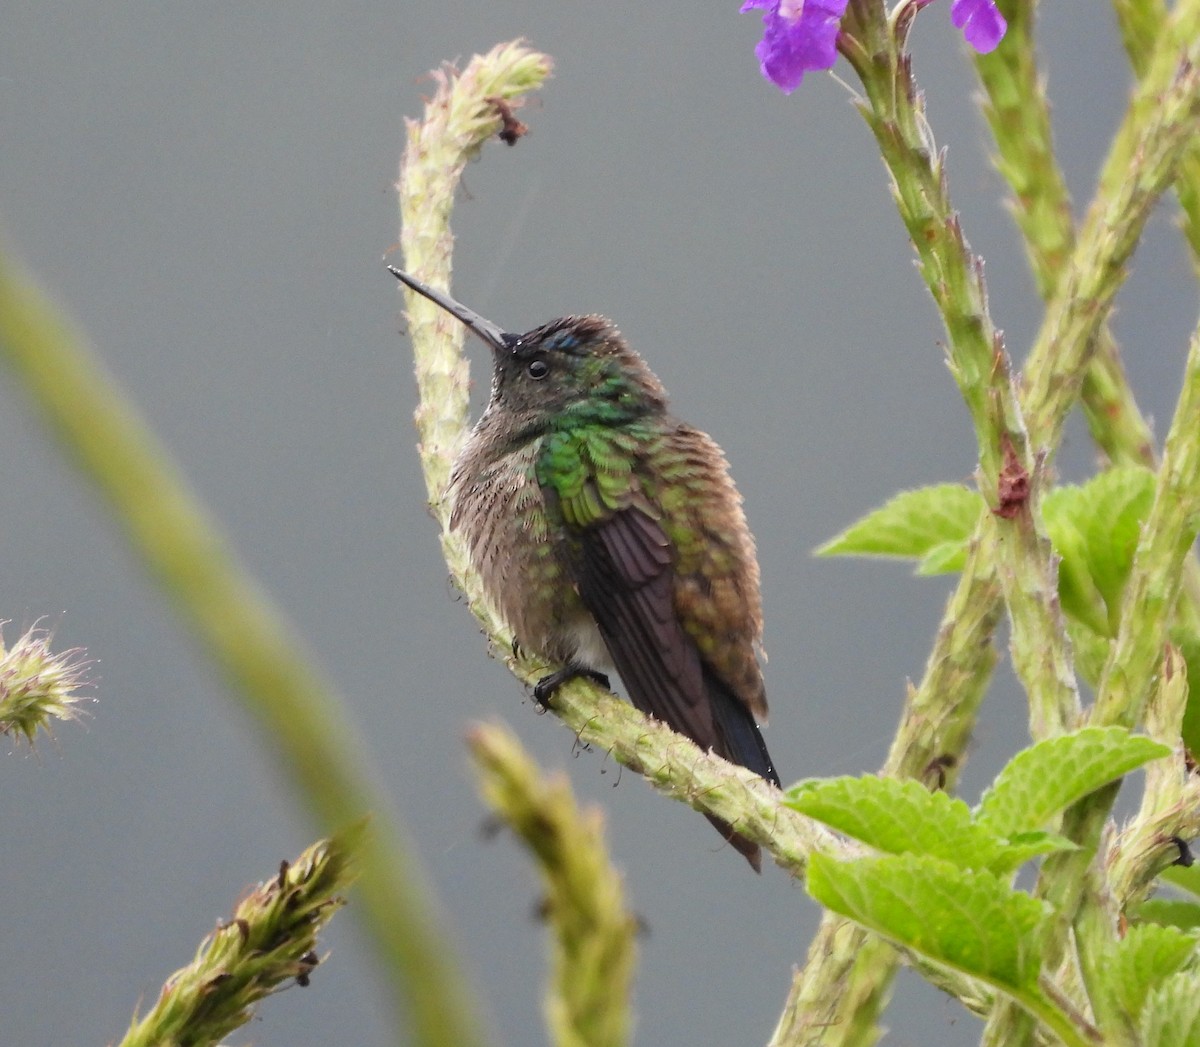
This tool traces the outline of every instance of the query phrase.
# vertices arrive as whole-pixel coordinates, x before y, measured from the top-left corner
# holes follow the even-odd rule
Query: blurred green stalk
[[[597,809],[580,811],[564,776],[545,777],[508,728],[498,724],[480,724],[469,731],[468,742],[484,801],[513,831],[536,860],[545,892],[540,909],[553,934],[551,975],[546,998],[546,1015],[555,1047],[621,1047],[628,1042],[631,1024],[629,999],[634,965],[637,921],[627,909],[622,878],[611,863],[606,846],[603,814]]]
[[[7,258],[0,255],[0,351],[78,467],[95,483],[113,511],[139,559],[169,595],[206,652],[218,664],[243,707],[252,715],[299,801],[324,832],[334,832],[373,811],[358,857],[361,879],[354,910],[362,930],[378,956],[389,998],[401,1005],[414,1033],[397,1033],[397,1042],[425,1047],[461,1047],[482,1042],[473,1003],[447,947],[443,923],[405,837],[387,813],[389,806],[364,771],[364,747],[354,738],[348,713],[282,615],[237,563],[217,527],[138,414],[48,298]]]

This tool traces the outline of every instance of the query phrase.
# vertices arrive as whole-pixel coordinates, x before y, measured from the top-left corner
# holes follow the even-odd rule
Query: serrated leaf
[[[1078,849],[1077,845],[1068,839],[1056,833],[1041,831],[1017,833],[1005,841],[999,853],[988,865],[989,870],[999,875],[1010,873],[1026,862],[1035,857],[1054,852]]]
[[[1134,921],[1175,927],[1181,930],[1191,930],[1200,929],[1200,903],[1178,899],[1154,898],[1141,903],[1126,913]]]
[[[1000,773],[981,799],[975,820],[997,835],[1006,837],[1040,828],[1065,807],[1153,759],[1170,754],[1169,748],[1146,737],[1133,735],[1122,727],[1088,727],[1075,732],[1042,741],[1018,753]]]
[[[1141,1022],[1142,1036],[1140,1042],[1146,1047],[1196,1047],[1200,1042],[1200,973],[1193,971],[1174,975],[1150,993],[1143,1009]]]
[[[1147,996],[1154,988],[1179,971],[1195,953],[1197,942],[1194,936],[1173,927],[1150,924],[1128,927],[1125,937],[1112,943],[1100,972],[1103,989],[1134,1024],[1138,1022]]]
[[[917,781],[866,776],[859,778],[845,777],[805,782],[789,791],[787,805],[877,850],[891,854],[924,854],[947,860],[962,868],[988,868],[1006,849],[1005,844],[993,834],[974,824],[967,804],[942,792],[931,792]]]
[[[993,874],[979,870],[963,870],[946,861],[923,856],[907,855],[843,862],[815,853],[810,860],[807,883],[810,894],[822,905],[922,955],[1014,993],[1034,987],[1040,969],[1045,905],[1030,896],[1013,890]]]
[[[818,556],[878,556],[919,559],[936,547],[948,543],[965,543],[983,510],[983,502],[979,494],[961,485],[945,484],[900,493],[879,508],[871,512],[816,550]]]

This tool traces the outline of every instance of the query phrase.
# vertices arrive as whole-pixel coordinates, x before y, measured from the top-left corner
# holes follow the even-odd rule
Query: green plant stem
[[[985,110],[1000,152],[998,166],[1012,185],[1019,224],[1024,232],[1035,276],[1044,296],[1053,297],[1062,271],[1077,273],[1088,261],[1090,248],[1072,245],[1068,200],[1049,142],[1049,114],[1036,70],[1032,40],[1033,4],[1028,0],[1008,4],[1009,30],[1004,46],[991,55],[978,57],[975,62],[989,99]],[[1102,230],[1101,208],[1093,207],[1086,232],[1093,243],[1106,236],[1124,243],[1127,257],[1159,187],[1154,185],[1139,201],[1128,168],[1135,156],[1142,170],[1153,169],[1154,161],[1146,162],[1144,142],[1130,147],[1140,121],[1143,136],[1156,134],[1145,112],[1170,91],[1173,71],[1170,50],[1155,50],[1155,44],[1168,26],[1166,8],[1156,2],[1116,3],[1133,67],[1144,79],[1106,165],[1102,186],[1113,202],[1118,220],[1129,224],[1125,232]],[[1142,460],[1154,464],[1148,429],[1127,388],[1107,322],[1097,328],[1093,356],[1084,381],[1082,399],[1093,436],[1114,461]],[[1098,879],[1090,870],[1074,872],[1079,889],[1072,902],[1082,907],[1075,926],[1086,976],[1096,977],[1089,963],[1098,942],[1111,934],[1111,914]],[[1181,187],[1195,184],[1197,149],[1159,132],[1158,149],[1175,155],[1177,186],[1186,211],[1189,194]],[[1195,558],[1187,554],[1179,565],[1189,597],[1179,609],[1195,622],[1200,579]],[[1082,295],[1115,294],[1118,269],[1076,276]],[[1151,837],[1138,850],[1162,852],[1167,823],[1182,829],[1186,822],[1179,810],[1169,811],[1147,829]],[[1079,829],[1089,838],[1098,837],[1115,791],[1110,789],[1087,801],[1098,807],[1091,824]],[[1178,30],[1176,50],[1196,32],[1195,9],[1180,9],[1181,18],[1192,19]],[[1155,639],[1140,626],[1126,637],[1150,640],[1142,655],[1156,661]],[[1125,710],[1134,713],[1139,703],[1126,693],[1114,700]],[[1193,246],[1197,225],[1194,214],[1187,225]],[[1128,890],[1114,890],[1115,901],[1122,907]],[[1124,191],[1129,207],[1115,200]],[[1071,264],[1063,266],[1066,251],[1072,254]],[[1125,666],[1125,650],[1114,665]],[[1144,660],[1138,674],[1145,677]],[[1007,1043],[1007,1031],[998,1037]]]
[[[1039,450],[1052,454],[1068,410],[1074,400],[1090,360],[1095,338],[1128,271],[1127,267],[1154,204],[1171,183],[1183,155],[1200,130],[1200,5],[1194,0],[1182,0],[1157,41],[1145,75],[1137,87],[1102,168],[1099,187],[1081,227],[1070,261],[1059,279],[1025,367],[1025,383],[1033,405],[1028,417],[1031,440]]]
[[[898,127],[907,127],[909,135],[907,157],[904,148],[893,149],[896,158],[914,160],[919,173],[923,163],[928,169],[925,177],[915,179],[915,188],[907,196],[897,187],[897,198],[903,211],[907,202],[911,205],[905,218],[919,252],[927,241],[937,239],[927,213],[922,214],[921,209],[929,199],[937,199],[944,185],[931,157],[932,145],[926,139],[927,132],[923,114],[915,101],[919,96],[909,81],[907,58],[889,60],[885,48],[868,44],[848,56],[863,77],[872,109],[866,115],[884,150],[888,154],[888,138],[894,147]],[[985,558],[973,565],[969,565],[945,617],[930,665],[940,663],[945,653],[951,649],[968,650],[968,645],[958,642],[968,634],[982,629],[985,642],[974,649],[991,650],[986,640],[996,624],[995,584]],[[812,995],[814,985],[845,991],[845,981],[851,969],[850,962],[839,965],[836,960],[839,950],[829,950],[815,964],[810,962],[794,982],[784,1018],[803,1009],[800,1002]],[[912,742],[913,731],[925,732],[926,737],[938,737],[938,731],[926,731],[926,718],[907,711],[889,762],[888,771],[894,771],[903,767],[903,754],[926,754],[929,750]],[[1053,700],[1034,710],[1035,734],[1042,737],[1069,725],[1077,705],[1070,699],[1063,704]],[[1052,657],[1042,665],[1051,681],[1047,691],[1070,694],[1073,690],[1073,678],[1063,675],[1070,664],[1064,652]],[[959,247],[963,263],[959,270],[971,268],[971,260],[947,204],[943,210],[950,228],[949,242],[952,248]],[[977,681],[981,695],[992,662],[974,669],[969,656],[965,663],[967,678]],[[1136,414],[1128,430],[1135,435],[1129,442],[1136,445],[1143,455],[1149,445],[1146,431],[1138,432]],[[866,974],[881,986],[891,976],[885,959]],[[902,107],[905,100],[911,102],[907,119],[885,119],[890,105]],[[1053,588],[1048,586],[1043,591],[1043,613],[1055,618]],[[927,671],[926,680],[916,693],[926,705],[937,707],[938,699],[927,702],[932,693],[924,688],[933,678]],[[828,917],[820,933],[831,939],[837,932],[837,921]],[[969,730],[974,716],[968,715],[961,718],[950,717],[947,722],[962,724]],[[947,754],[953,761],[955,749],[947,748],[934,755],[921,767],[926,768],[938,755]],[[878,11],[859,11],[868,24],[878,29],[878,23],[870,20]],[[938,260],[925,264],[925,272],[941,274]],[[985,304],[981,283],[972,305]],[[933,287],[935,299],[950,281],[945,280]],[[798,1037],[784,1041],[778,1029],[775,1042],[807,1042]],[[852,948],[839,951],[844,958],[854,955]],[[964,618],[959,613],[964,609],[971,609],[973,613]],[[872,92],[868,80],[877,83],[878,90]],[[958,284],[970,288],[969,276]],[[908,773],[916,771],[915,763],[909,762]],[[825,1037],[822,1042],[837,1042],[835,1037]],[[1036,641],[1037,627],[1028,634]],[[960,316],[970,314],[969,307],[960,311]],[[1056,409],[1065,410],[1066,402],[1060,402]],[[1109,377],[1107,387],[1113,386],[1115,380]],[[866,940],[863,936],[854,944],[859,945]],[[1045,577],[1039,569],[1035,576]],[[980,323],[980,330],[986,330],[986,325]],[[1022,399],[1027,402],[1030,398],[1028,394]],[[881,43],[877,33],[875,43]],[[870,33],[863,34],[869,41]],[[951,331],[949,319],[946,328]],[[787,1021],[781,1021],[782,1030]],[[1054,681],[1065,685],[1060,688]],[[1012,583],[1006,589],[1012,591]]]
[[[1027,366],[1029,395],[1044,406],[1031,414],[1031,429],[1048,449],[1056,445],[1070,390],[1058,375],[1081,373],[1088,360],[1088,349],[1106,315],[1153,203],[1169,184],[1183,154],[1200,127],[1200,1],[1181,0],[1161,34],[1105,164],[1098,193],[1078,238],[1069,268],[1059,283]],[[1107,900],[1089,892],[1089,868],[1118,788],[1114,785],[1098,791],[1065,814],[1062,832],[1081,849],[1047,858],[1037,889],[1055,908],[1056,927],[1048,937],[1047,968],[1054,969],[1064,958],[1067,928],[1074,924],[1085,933],[1104,923],[1091,908],[1080,916],[1080,906],[1107,905]],[[1033,1025],[1012,1006],[1000,1005],[989,1024],[984,1043],[1014,1045],[1033,1042]],[[1103,683],[1097,704],[1107,710],[1092,722],[1134,724],[1146,691],[1135,695],[1123,687],[1118,695],[1110,683],[1106,699]],[[1149,680],[1142,637],[1152,638],[1157,623],[1122,614],[1123,653],[1136,646],[1143,658],[1135,671],[1143,687]],[[1173,565],[1172,607],[1191,540]],[[1154,664],[1161,649],[1161,638],[1154,652]],[[1181,399],[1180,411],[1191,410]],[[1132,598],[1132,580],[1125,599]]]
[[[1122,605],[1119,631],[1109,655],[1091,715],[1093,724],[1132,727],[1139,723],[1159,669],[1167,637],[1168,623],[1179,592],[1182,564],[1190,552],[1200,526],[1200,328],[1191,342],[1181,395],[1165,445],[1153,505],[1142,530]],[[1047,859],[1039,885],[1061,919],[1074,924],[1076,942],[1086,980],[1103,960],[1105,946],[1115,933],[1117,913],[1109,897],[1089,888],[1089,866],[1098,846],[1119,786],[1119,782],[1077,802],[1064,816],[1064,833],[1082,848]]]
[[[782,805],[782,794],[753,772],[698,748],[692,741],[589,682],[580,679],[556,691],[554,712],[574,729],[580,741],[615,758],[621,764],[644,776],[657,790],[704,813],[713,814],[732,825],[739,833],[770,850],[778,865],[799,877],[811,853],[818,850],[833,856],[863,853],[859,847],[847,843],[823,826]],[[542,675],[515,663],[509,667],[528,683]]]
[[[1189,685],[1184,658],[1176,648],[1167,645],[1157,683],[1144,715],[1146,734],[1174,750],[1171,758],[1151,762],[1146,769],[1142,801],[1135,817],[1125,824],[1112,842],[1104,860],[1116,910],[1123,913],[1146,898],[1158,875],[1180,858],[1176,839],[1192,840],[1200,834],[1200,777],[1189,772],[1187,752],[1180,733],[1189,696]]]
[[[301,802],[324,831],[334,831],[375,811],[359,852],[361,877],[355,915],[379,958],[390,997],[403,1006],[415,1032],[399,1041],[441,1047],[481,1042],[471,998],[450,955],[439,913],[408,847],[362,767],[362,751],[348,727],[349,717],[280,613],[237,564],[218,529],[138,415],[46,297],[6,259],[0,258],[0,349],[77,465],[100,489],[140,560],[172,599],[207,654],[217,663]]]
[[[399,172],[400,243],[407,267],[427,283],[443,288],[449,285],[453,239],[448,223],[465,164],[478,156],[484,144],[503,129],[502,106],[520,107],[524,95],[541,87],[552,71],[551,58],[528,48],[519,40],[498,45],[485,55],[475,55],[461,73],[448,65],[429,74],[437,89],[426,105],[423,120],[406,120],[407,141]],[[462,325],[428,300],[409,291],[406,312],[416,359],[416,375],[420,399],[415,415],[420,442],[418,448],[433,510],[445,529],[449,522],[442,502],[453,459],[467,432],[469,401],[469,367],[462,351],[464,332]],[[457,557],[450,565],[457,578],[462,543],[443,542],[447,555]]]
[[[1102,1042],[1099,1036],[1095,1035],[1095,1030],[1084,1031],[1080,1026],[1084,1024],[1081,1018],[1075,1015],[1075,1021],[1062,1007],[1058,1006],[1046,995],[1038,993],[1023,998],[1022,1003],[1026,1013],[1040,1021],[1047,1029],[1051,1030],[1066,1047],[1097,1047]],[[1043,989],[1051,988],[1043,983]],[[1063,1000],[1064,1006],[1070,1002]]]
[[[910,693],[883,773],[946,784],[955,779],[997,656],[991,640],[1000,616],[1000,586],[988,555],[980,556],[981,535],[973,537],[963,578],[947,605],[921,684]],[[951,242],[947,264],[958,272],[968,301],[957,313],[956,327],[979,330],[976,342],[988,340],[984,292],[945,197],[945,187],[934,161],[908,60],[882,23],[882,8],[859,11],[859,32],[865,41],[851,61],[864,79],[871,108],[862,107],[869,123],[884,147],[897,186],[896,199],[919,252],[926,239],[923,228],[935,229],[937,222],[928,214],[917,218],[929,192],[941,203],[942,227]],[[794,978],[771,1047],[816,1043],[854,1045],[872,1042],[878,1035],[877,1020],[899,961],[895,952],[862,929],[833,914],[825,914],[807,962]],[[917,169],[905,183],[915,185],[906,195],[898,187],[906,164]],[[941,259],[929,258],[923,263],[926,274],[937,271]]]
[[[1191,341],[1181,394],[1165,445],[1151,510],[1143,525],[1122,605],[1119,631],[1108,658],[1091,715],[1093,724],[1133,727],[1140,722],[1164,650],[1169,620],[1180,590],[1181,565],[1193,546],[1200,523],[1200,328]]]
[[[1054,153],[1049,108],[1038,66],[1034,34],[1036,4],[1033,0],[1014,0],[1003,7],[1009,25],[1002,45],[987,55],[975,55],[974,64],[984,90],[983,111],[996,146],[996,166],[1012,190],[1011,208],[1023,238],[1036,286],[1043,300],[1052,298],[1076,246],[1070,196]],[[1081,404],[1093,439],[1113,463],[1157,464],[1153,432],[1138,408],[1125,375],[1113,334],[1106,320],[1097,332],[1092,359],[1083,378]]]
[[[980,577],[980,584],[971,588],[958,584],[947,603],[920,683],[908,692],[901,721],[882,771],[885,776],[920,779],[935,788],[952,790],[961,768],[961,756],[966,752],[997,658],[993,638],[1001,612],[1000,591],[995,575],[986,571],[977,537],[969,540],[963,576]]]
[[[1054,152],[1049,107],[1038,66],[1035,38],[1036,0],[1012,0],[1001,5],[1008,24],[1002,44],[990,53],[973,55],[975,68],[985,92],[981,107],[996,146],[995,165],[1013,192],[1012,213],[1023,238],[1031,270],[1041,296],[1047,299],[1053,292],[1074,247],[1075,238],[1070,196]]]
[[[1053,151],[1049,107],[1038,67],[1034,38],[1035,0],[1012,0],[1003,7],[1009,24],[1003,45],[987,55],[975,55],[975,66],[985,93],[983,111],[997,147],[996,165],[1013,192],[1012,209],[1023,236],[1034,280],[1043,299],[1052,300],[1077,248],[1068,190]],[[1152,429],[1140,411],[1126,377],[1112,330],[1105,318],[1096,331],[1091,358],[1083,376],[1080,401],[1092,438],[1112,463],[1139,463],[1156,469],[1157,457]],[[1134,71],[1144,75],[1153,43],[1166,22],[1149,0],[1138,0],[1139,13],[1124,12],[1122,23],[1133,27],[1139,46],[1126,45],[1137,55]],[[1200,562],[1189,556],[1184,567],[1184,583],[1188,597],[1179,609],[1192,631],[1200,631]],[[1193,147],[1180,158],[1176,186],[1187,183],[1196,152]],[[1148,36],[1137,15],[1146,13],[1153,29]]]
[[[1155,43],[1169,23],[1170,12],[1162,0],[1115,0],[1114,4],[1126,52],[1135,74],[1140,78],[1146,77],[1151,56],[1155,53]],[[1181,159],[1174,187],[1182,210],[1184,235],[1190,249],[1194,267],[1200,275],[1200,144],[1194,142],[1189,145]]]
[[[1170,12],[1161,0],[1113,0],[1126,52],[1135,75],[1144,79],[1157,41],[1169,24]],[[1194,270],[1200,276],[1200,147],[1193,141],[1181,155],[1173,186],[1182,212],[1185,238],[1189,246]],[[1200,633],[1200,563],[1193,554],[1184,563],[1184,596],[1180,601],[1178,612],[1182,623],[1191,633]],[[1121,417],[1114,411],[1113,424],[1119,426]],[[1088,388],[1085,382],[1085,404],[1088,397]]]
[[[805,965],[796,975],[768,1047],[797,1047],[803,1045],[837,1047],[870,1047],[880,1036],[879,1017],[890,995],[891,982],[899,961],[895,947],[846,919],[826,913],[809,948]]]
[[[917,778],[936,788],[953,788],[997,657],[992,639],[1001,611],[1000,592],[994,574],[980,570],[978,541],[970,542],[964,576],[980,571],[983,581],[977,586],[958,585],[948,602],[920,683],[908,691],[898,730],[881,773],[888,776]],[[873,1043],[879,1034],[878,1021],[900,959],[893,947],[845,918],[826,912],[809,950],[807,961],[795,974],[769,1047],[824,1044],[852,1047]],[[990,995],[959,986],[957,995],[967,1003],[976,1000],[981,1010],[991,999]]]
[[[916,5],[906,7],[893,27],[882,6],[870,0],[852,0],[844,20],[840,48],[861,79],[867,98],[858,106],[875,137],[892,178],[893,196],[918,256],[918,266],[936,303],[946,331],[948,363],[974,423],[980,459],[978,484],[991,510],[978,532],[987,555],[993,560],[1011,620],[1013,664],[1029,695],[1031,714],[1038,737],[1063,731],[1077,722],[1079,702],[1065,629],[1058,605],[1055,573],[1049,543],[1040,527],[1038,505],[1041,471],[1031,452],[1009,360],[988,311],[981,261],[971,252],[949,198],[943,155],[936,149],[903,42]]]
[[[1111,0],[1115,12],[1124,47],[1136,72],[1140,74],[1145,70],[1145,63],[1160,30],[1169,15],[1168,4],[1163,0]]]

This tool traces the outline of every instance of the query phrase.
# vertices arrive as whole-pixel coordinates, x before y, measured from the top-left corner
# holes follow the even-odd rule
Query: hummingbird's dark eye
[[[548,363],[542,359],[533,359],[527,366],[527,372],[530,377],[535,380],[540,380],[546,377],[550,369]]]

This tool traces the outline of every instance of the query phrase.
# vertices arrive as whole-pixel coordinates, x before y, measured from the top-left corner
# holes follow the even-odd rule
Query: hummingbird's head
[[[540,416],[566,424],[618,424],[666,409],[666,394],[661,383],[608,319],[597,314],[559,318],[516,337],[493,353],[492,402],[514,413]]]
[[[613,425],[666,410],[666,393],[658,379],[610,321],[599,315],[571,316],[551,321],[523,334],[510,334],[456,301],[394,268],[390,271],[405,284],[453,314],[492,349],[493,370],[491,410],[500,410],[521,420],[520,428],[590,424]]]

